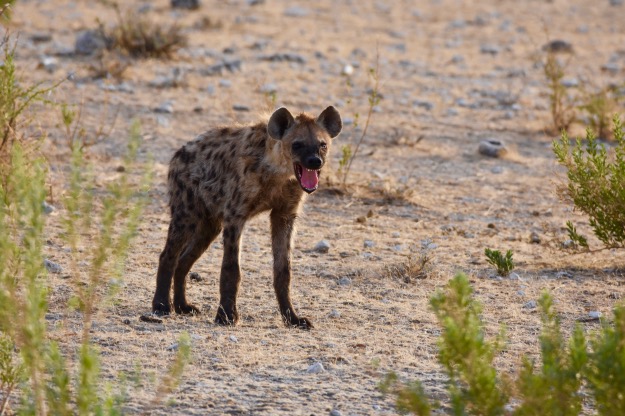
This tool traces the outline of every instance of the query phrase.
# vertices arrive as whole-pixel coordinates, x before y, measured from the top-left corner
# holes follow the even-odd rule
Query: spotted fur
[[[287,324],[307,329],[313,327],[309,320],[296,314],[290,299],[291,265],[291,249],[294,224],[305,194],[315,191],[312,187],[325,162],[332,138],[338,135],[343,125],[336,108],[329,106],[316,119],[303,113],[294,118],[286,108],[279,108],[268,121],[245,127],[226,127],[210,130],[186,144],[175,153],[171,161],[168,176],[171,218],[165,247],[160,256],[152,308],[155,313],[168,314],[173,310],[177,313],[188,314],[199,313],[199,308],[187,302],[185,294],[186,277],[192,266],[222,231],[224,251],[220,279],[220,302],[216,318],[218,324],[235,325],[239,318],[236,303],[237,294],[241,279],[239,260],[242,234],[246,221],[261,212],[270,211],[274,268],[274,287],[281,314]],[[173,282],[173,303],[170,295]]]

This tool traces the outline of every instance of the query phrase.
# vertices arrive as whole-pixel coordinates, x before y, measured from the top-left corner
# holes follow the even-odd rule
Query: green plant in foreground
[[[608,248],[625,248],[625,188],[625,136],[619,116],[614,116],[613,122],[615,142],[614,157],[610,158],[604,145],[598,143],[595,134],[588,128],[586,135],[587,144],[583,145],[582,140],[578,138],[573,146],[564,131],[559,140],[553,141],[553,150],[559,164],[566,168],[568,183],[558,186],[558,192],[563,199],[572,202],[575,208],[588,215],[590,225],[596,237]],[[569,237],[580,244],[579,235],[573,228],[569,227]]]
[[[613,326],[604,322],[601,330],[594,339],[590,341],[591,350],[588,355],[588,364],[585,372],[589,387],[595,399],[597,409],[600,415],[625,415],[625,305],[619,305],[614,310],[614,321]]]
[[[492,250],[486,247],[485,252],[488,262],[492,265],[496,267],[497,273],[501,276],[506,276],[514,269],[513,254],[511,250],[508,250],[504,256],[499,250]]]
[[[575,416],[580,414],[582,407],[582,398],[578,393],[581,386],[582,372],[587,360],[586,343],[582,328],[577,325],[569,342],[568,352],[561,330],[559,318],[553,309],[553,298],[544,292],[539,301],[541,309],[542,330],[539,337],[541,353],[542,367],[537,371],[533,362],[525,356],[517,384],[522,403],[515,411],[515,415],[568,415]]]

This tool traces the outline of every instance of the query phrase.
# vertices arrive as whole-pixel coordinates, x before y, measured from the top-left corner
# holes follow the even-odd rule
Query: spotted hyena
[[[160,258],[155,291],[152,305],[154,313],[167,314],[173,311],[185,314],[199,313],[198,308],[187,302],[185,294],[186,276],[192,266],[222,230],[224,251],[220,279],[220,302],[216,318],[217,324],[234,325],[239,319],[236,304],[236,299],[241,277],[239,262],[242,231],[247,220],[264,211],[270,211],[274,272],[274,287],[281,314],[287,324],[309,329],[313,326],[308,319],[297,315],[290,300],[291,262],[291,248],[294,225],[304,194],[314,192],[318,187],[320,172],[324,165],[331,142],[342,130],[342,121],[337,110],[330,105],[316,118],[303,114],[293,117],[285,107],[274,112],[268,121],[245,127],[228,127],[210,130],[180,148],[172,158],[168,175],[171,217],[166,244]],[[173,303],[169,296],[173,279]]]

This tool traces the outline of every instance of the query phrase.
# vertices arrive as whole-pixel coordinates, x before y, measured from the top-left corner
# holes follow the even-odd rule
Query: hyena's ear
[[[329,133],[332,138],[336,137],[341,131],[342,127],[342,121],[339,112],[333,106],[329,106],[320,114],[316,121],[320,125]]]
[[[268,124],[267,129],[269,134],[273,139],[280,140],[282,139],[285,133],[295,122],[293,117],[289,111],[283,107],[275,111],[270,118]]]

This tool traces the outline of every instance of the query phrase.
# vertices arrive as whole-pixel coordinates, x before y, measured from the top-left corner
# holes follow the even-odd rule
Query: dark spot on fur
[[[219,135],[221,136],[225,136],[229,135],[230,131],[230,128],[226,127],[219,130]]]

